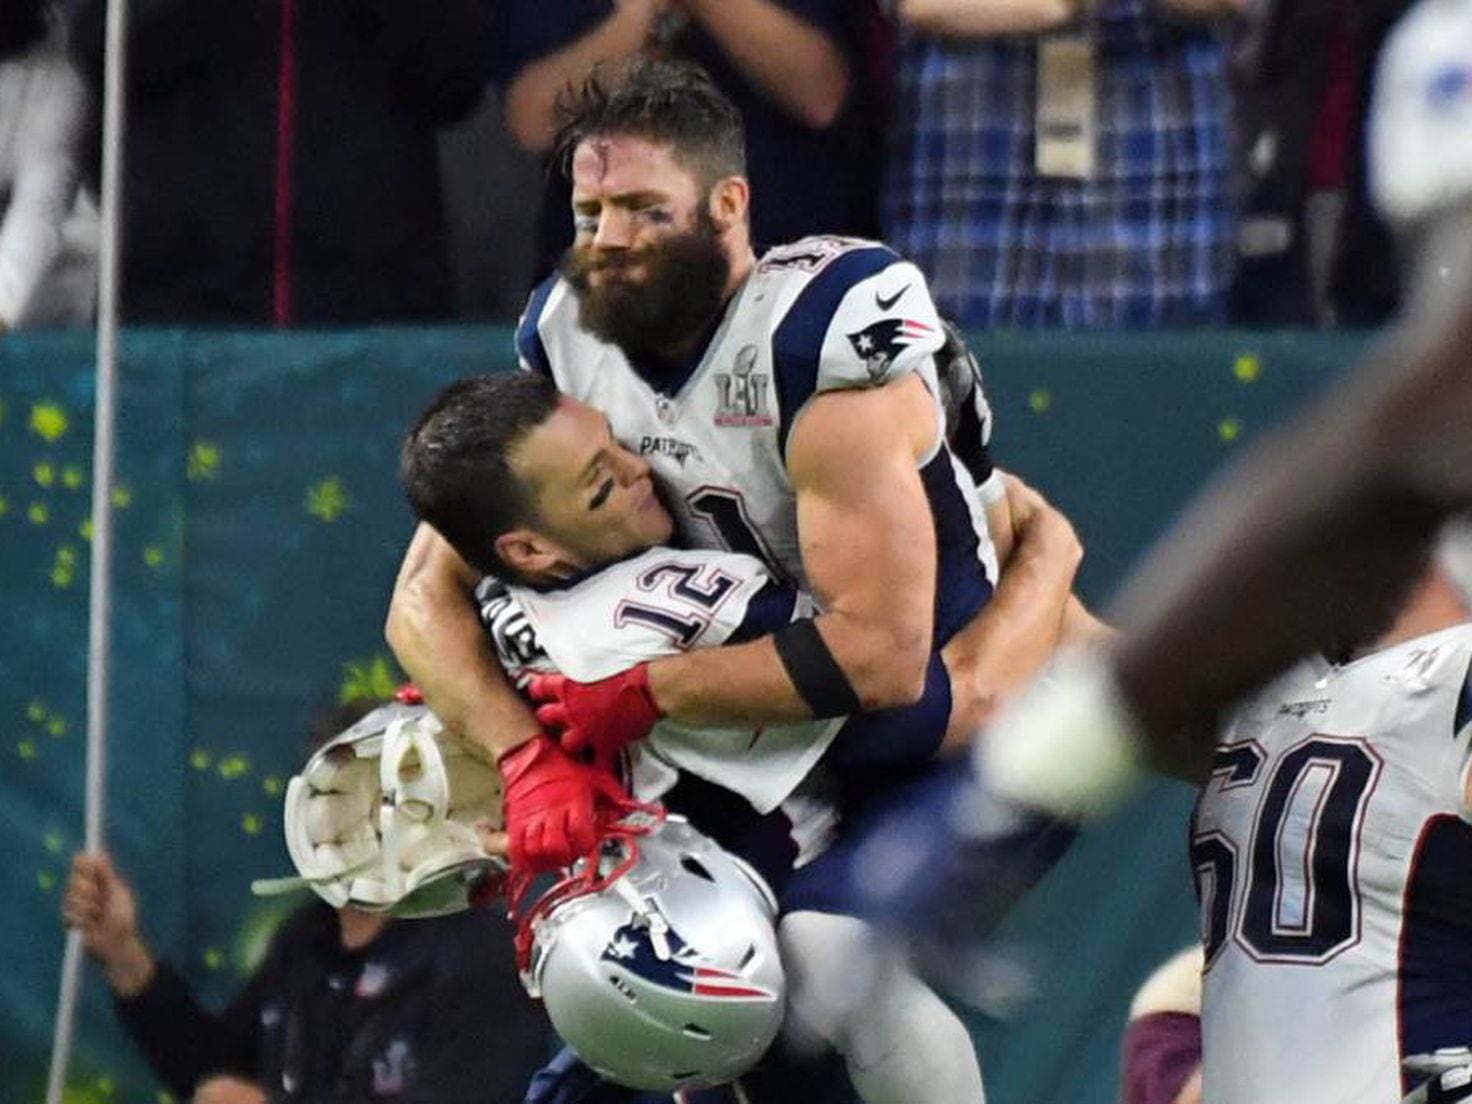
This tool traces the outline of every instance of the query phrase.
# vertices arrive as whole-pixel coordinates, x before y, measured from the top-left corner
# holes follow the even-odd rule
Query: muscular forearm
[[[1078,561],[1070,546],[1053,547],[1032,542],[1024,535],[1018,544],[989,604],[948,643],[942,654],[951,678],[953,699],[951,721],[947,730],[947,744],[967,743],[1003,700],[1026,684],[1042,668],[1057,647]]]
[[[538,732],[537,722],[506,679],[477,616],[467,580],[442,569],[433,538],[420,531],[394,589],[385,634],[396,657],[446,726],[495,759]]]
[[[851,84],[850,68],[844,54],[827,34],[769,0],[683,0],[689,15],[701,23],[748,80],[793,117],[813,129],[826,128],[837,118],[847,98]]]
[[[650,27],[651,7],[646,1],[621,4],[607,20],[571,45],[528,66],[512,81],[506,92],[505,111],[507,126],[519,144],[530,152],[544,153],[550,150],[555,135],[557,98],[564,89],[581,81],[598,65],[623,60],[637,53],[643,46]]]

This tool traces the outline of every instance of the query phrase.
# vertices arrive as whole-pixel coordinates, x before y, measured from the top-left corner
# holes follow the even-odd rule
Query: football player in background
[[[1418,581],[1389,629],[1374,645],[1336,663],[1319,656],[1303,661],[1234,709],[1224,726],[1193,817],[1190,851],[1202,914],[1205,959],[1202,1014],[1205,1098],[1216,1104],[1253,1104],[1276,1097],[1328,1104],[1361,1104],[1398,1099],[1412,1087],[1401,1078],[1404,1058],[1472,1043],[1472,682],[1472,608],[1438,561]]]
[[[612,676],[638,663],[769,634],[814,611],[805,595],[775,580],[759,559],[737,552],[669,548],[674,522],[655,493],[648,463],[616,443],[602,414],[564,395],[543,375],[470,377],[445,389],[408,434],[403,450],[402,479],[417,516],[454,537],[454,549],[467,564],[510,585],[481,587],[482,613],[507,674],[520,686],[536,674],[557,671],[588,681]],[[879,776],[898,777],[969,736],[969,727],[952,725],[945,661],[934,656],[920,702],[907,708],[793,723],[694,726],[666,718],[628,746],[634,797],[663,801],[759,867],[785,906],[778,933],[791,980],[790,1027],[840,1050],[861,1098],[870,1103],[981,1099],[981,1078],[966,1029],[926,986],[894,963],[883,970],[884,1002],[866,1002],[855,983],[873,952],[862,924],[845,915],[843,888],[827,881],[821,856],[832,812],[818,768],[859,801]],[[1037,494],[1013,482],[1018,555],[1027,556],[1038,526],[1066,524]],[[1072,584],[1077,555],[1053,557],[1053,588],[1060,607]],[[704,785],[677,785],[681,772],[734,792],[745,804],[720,800]],[[569,750],[610,754],[609,746],[573,741]],[[591,469],[610,473],[602,483],[585,479]]]
[[[744,551],[818,598],[823,612],[756,639],[642,663],[591,688],[558,684],[560,723],[607,752],[642,736],[663,716],[692,725],[802,722],[915,703],[924,694],[932,653],[952,645],[951,706],[975,724],[1051,655],[1064,622],[1065,601],[1053,597],[1048,566],[1023,548],[1000,583],[977,484],[947,447],[935,358],[945,337],[920,271],[877,243],[819,237],[776,248],[757,258],[750,240],[741,119],[698,69],[651,62],[611,87],[594,78],[570,104],[563,139],[572,178],[576,238],[563,271],[534,292],[517,334],[524,368],[550,376],[562,391],[605,414],[615,439],[648,462],[685,545]],[[387,619],[388,642],[438,714],[503,766],[512,862],[531,870],[564,864],[591,848],[607,781],[557,748],[512,689],[489,651],[469,596],[478,578],[453,549],[456,535],[421,525],[406,555]],[[618,473],[600,456],[584,474],[587,509],[596,511],[618,484]],[[997,514],[1005,502],[999,479],[986,481]]]

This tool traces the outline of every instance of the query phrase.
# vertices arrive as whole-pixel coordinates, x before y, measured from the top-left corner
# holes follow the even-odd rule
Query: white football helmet
[[[446,735],[438,718],[425,705],[394,702],[372,712],[318,750],[288,785],[285,802],[285,833],[288,850],[300,877],[253,883],[256,893],[278,892],[306,884],[333,907],[351,906],[408,917],[438,915],[467,908],[482,888],[499,881],[506,868],[504,860],[485,853],[475,830],[476,822],[502,823],[500,773]]]
[[[785,983],[774,931],[775,901],[768,886],[752,869],[679,818],[671,817],[632,832],[612,832],[594,872],[586,859],[571,877],[544,895],[523,921],[523,979],[530,993],[541,998],[558,1033],[581,1059],[606,1079],[633,1088],[671,1093],[726,1083],[740,1076],[760,1059],[780,1029],[784,1011]]]

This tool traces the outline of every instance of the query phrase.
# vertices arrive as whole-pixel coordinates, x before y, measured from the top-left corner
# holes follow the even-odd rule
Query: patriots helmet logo
[[[895,358],[902,349],[935,333],[933,327],[916,319],[880,319],[861,330],[846,335],[855,352],[863,358],[870,378],[875,381],[882,379]]]
[[[740,974],[708,963],[697,949],[690,946],[671,928],[660,933],[658,942],[666,944],[668,953],[662,954],[648,922],[632,915],[630,921],[617,929],[600,956],[603,961],[613,962],[651,984],[683,994],[730,1000],[776,1000],[778,994],[768,988],[754,984]]]

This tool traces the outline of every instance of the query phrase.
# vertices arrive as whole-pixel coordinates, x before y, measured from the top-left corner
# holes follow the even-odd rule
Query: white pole
[[[103,110],[101,202],[99,244],[99,284],[91,516],[93,528],[90,571],[84,845],[88,851],[100,850],[103,840],[111,639],[112,497],[114,478],[121,189],[123,167],[127,0],[108,0],[106,27]],[[48,1104],[62,1103],[71,1050],[81,978],[82,947],[79,933],[74,930],[67,934],[46,1099]]]

